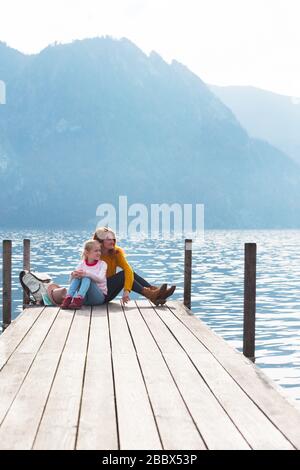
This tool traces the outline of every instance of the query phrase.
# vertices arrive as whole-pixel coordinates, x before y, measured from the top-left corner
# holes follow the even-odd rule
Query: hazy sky
[[[155,50],[168,62],[175,59],[186,65],[207,83],[222,85],[252,85],[291,96],[300,97],[300,0],[0,0],[0,39],[10,46],[27,53],[37,52],[55,41],[66,42],[87,37],[110,35],[116,38],[127,37],[146,53]]]

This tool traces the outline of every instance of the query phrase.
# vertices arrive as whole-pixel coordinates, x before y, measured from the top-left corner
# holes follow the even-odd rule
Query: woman
[[[127,303],[130,299],[129,294],[131,290],[140,294],[147,298],[156,305],[163,304],[166,302],[166,298],[173,294],[177,286],[173,286],[168,289],[167,284],[157,287],[151,285],[139,275],[133,271],[125,257],[124,251],[120,247],[116,245],[116,237],[114,232],[108,227],[100,227],[95,232],[93,238],[101,243],[101,259],[107,263],[107,302],[115,298],[122,289],[123,288],[122,302]],[[119,267],[123,270],[117,273],[116,272],[117,267]]]

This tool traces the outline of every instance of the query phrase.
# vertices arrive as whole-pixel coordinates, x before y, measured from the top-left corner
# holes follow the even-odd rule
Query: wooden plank
[[[186,407],[164,360],[148,328],[140,314],[138,309],[133,301],[130,301],[124,309],[125,314],[138,355],[144,378],[158,426],[164,449],[191,449],[206,449],[204,443]]]
[[[16,349],[0,372],[0,387],[1,391],[0,410],[0,423],[2,422],[25,378],[32,364],[37,353],[49,330],[57,314],[58,310],[56,307],[48,310],[44,309],[39,317],[23,340]]]
[[[160,449],[162,448],[159,436],[148,395],[143,379],[137,357],[120,303],[108,303],[109,323],[112,344],[113,360],[113,367],[116,395],[117,413],[120,447],[121,450],[129,449],[133,450],[140,449]]]
[[[138,301],[137,304],[141,305],[140,311],[151,331],[164,357],[189,410],[206,445],[210,449],[249,449],[250,447],[240,433],[209,389],[201,376],[179,344],[161,320],[152,307]],[[209,353],[203,352],[204,355]]]
[[[298,449],[300,449],[300,413],[291,399],[284,395],[284,391],[272,381],[257,367],[240,353],[232,348],[228,343],[209,329],[206,325],[193,315],[190,315],[183,305],[176,302],[169,302],[168,304],[173,314],[177,316],[215,357],[239,385],[292,444]]]
[[[42,415],[56,370],[66,339],[74,315],[68,311],[60,311],[37,355],[30,370],[25,379],[0,429],[0,449],[28,450],[32,448],[36,434]],[[54,311],[51,307],[46,309],[49,318]]]
[[[1,397],[0,404],[0,449],[29,449],[36,438],[33,448],[54,449],[65,448],[70,449],[79,448],[117,448],[119,439],[121,449],[204,448],[200,435],[209,449],[249,448],[248,442],[252,448],[291,448],[287,438],[299,449],[300,413],[280,392],[278,388],[254,365],[196,318],[187,314],[187,310],[176,302],[168,302],[169,308],[154,308],[147,302],[138,301],[139,311],[133,301],[123,310],[118,302],[109,306],[109,323],[103,306],[94,310],[89,334],[89,308],[77,312],[65,344],[74,312],[62,311],[56,317],[57,308],[28,308],[28,317],[24,313],[0,336],[0,349],[3,353],[0,380]],[[112,374],[110,336],[112,343],[114,376]],[[278,427],[286,439],[270,424],[269,419]],[[114,397],[117,405],[117,423]],[[180,440],[180,421],[182,434]]]
[[[33,449],[50,450],[54,449],[61,450],[74,449],[75,445],[79,415],[82,388],[90,322],[91,308],[87,306],[81,310],[77,310],[67,340],[56,374],[38,431]]]
[[[210,389],[252,448],[257,450],[272,449],[290,450],[294,448],[253,402],[242,390],[216,359],[210,354],[203,354],[203,351],[207,351],[202,344],[178,319],[171,311],[166,308],[162,311],[157,308],[157,313],[173,334],[189,356],[195,366],[208,385]]]
[[[107,305],[93,307],[88,351],[80,417],[76,449],[92,449],[97,450],[104,449],[118,449],[118,440],[113,379],[111,353],[107,312]]]
[[[43,311],[44,307],[39,307],[35,308],[29,308],[24,310],[5,330],[0,337],[0,371],[8,360],[14,351],[21,342],[35,322]]]

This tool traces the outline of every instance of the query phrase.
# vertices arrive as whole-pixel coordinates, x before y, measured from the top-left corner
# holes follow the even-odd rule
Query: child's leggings
[[[100,305],[106,302],[106,296],[102,291],[97,284],[88,277],[84,277],[82,278],[73,278],[69,287],[68,291],[68,295],[75,296],[75,294],[84,297],[84,305]]]

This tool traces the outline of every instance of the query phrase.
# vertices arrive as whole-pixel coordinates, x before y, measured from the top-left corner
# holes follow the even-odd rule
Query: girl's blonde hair
[[[85,253],[86,251],[90,251],[93,247],[95,243],[98,243],[100,245],[100,249],[101,249],[101,245],[98,240],[89,239],[91,240],[87,240],[84,244],[81,257],[83,258],[81,259],[85,259]]]

